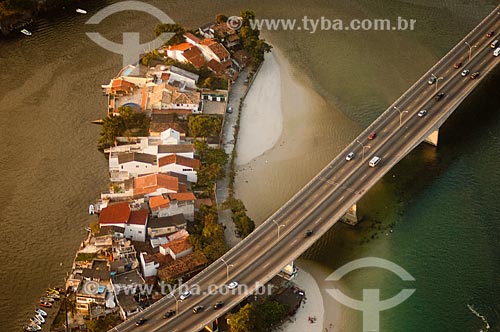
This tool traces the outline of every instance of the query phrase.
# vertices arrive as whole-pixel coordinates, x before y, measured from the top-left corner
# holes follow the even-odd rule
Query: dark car
[[[195,313],[195,314],[200,312],[204,310],[204,306],[200,305],[197,306],[193,308],[193,313]]]
[[[304,237],[306,238],[312,236],[313,232],[312,230],[308,230],[304,233]]]
[[[165,319],[169,318],[175,315],[176,313],[176,311],[174,310],[170,310],[166,312],[163,316],[164,320]]]
[[[495,32],[493,31],[492,31],[488,33],[487,32],[486,37],[488,37],[489,38],[493,36]]]
[[[376,132],[373,132],[368,136],[368,140],[374,140],[372,139],[376,138],[377,134]]]
[[[480,74],[480,72],[478,71],[476,72],[475,72],[472,74],[471,74],[470,78],[472,79],[476,79]]]
[[[141,326],[142,325],[147,321],[146,318],[143,317],[141,318],[135,322],[136,327],[137,326]]]
[[[437,95],[435,95],[434,99],[437,101],[441,100],[444,96],[446,94],[443,92],[438,93]]]
[[[457,69],[461,67],[462,66],[462,62],[458,62],[454,64],[454,68]]]
[[[220,302],[216,302],[213,307],[215,309],[219,309],[223,307],[225,303],[222,301],[218,301]]]

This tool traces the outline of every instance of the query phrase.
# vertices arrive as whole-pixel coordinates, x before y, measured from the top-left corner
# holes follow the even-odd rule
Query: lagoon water
[[[85,32],[97,30],[110,39],[120,43],[122,31],[141,31],[144,42],[149,40],[156,22],[146,15],[127,12],[111,16],[95,29],[84,24],[88,17],[67,9],[68,14],[38,21],[29,29],[34,33],[30,38],[13,36],[0,40],[0,130],[2,142],[0,161],[2,168],[0,265],[0,331],[15,331],[27,320],[39,297],[47,286],[61,283],[70,267],[76,249],[85,234],[84,228],[92,219],[86,213],[86,206],[107,186],[106,161],[94,146],[100,129],[89,122],[104,115],[105,101],[99,88],[121,69],[121,58],[100,48],[86,37]],[[355,258],[376,256],[392,260],[407,269],[417,280],[411,285],[401,282],[389,273],[369,270],[350,274],[343,281],[343,291],[360,299],[362,288],[381,287],[384,299],[393,296],[403,287],[418,289],[405,304],[381,314],[382,331],[481,331],[485,324],[468,309],[468,304],[487,317],[491,331],[500,331],[499,279],[500,193],[500,95],[500,73],[498,69],[471,95],[442,128],[439,148],[421,146],[407,157],[362,199],[359,208],[364,220],[356,229],[338,224],[306,253],[305,257],[321,263],[325,277],[337,267]],[[291,18],[314,17],[343,18],[412,18],[417,20],[415,31],[391,32],[269,31],[263,32],[297,70],[297,76],[325,99],[326,107],[306,118],[314,135],[305,138],[311,149],[302,160],[282,158],[272,171],[264,167],[248,182],[239,183],[240,193],[255,221],[262,220],[282,204],[450,48],[496,5],[497,1],[348,1],[235,1],[218,5],[211,1],[177,1],[149,1],[179,23],[191,27],[205,23],[219,12],[235,15],[242,9],[251,8],[260,17]],[[342,308],[343,323],[335,331],[361,331],[361,314]],[[88,2],[89,16],[113,1]]]

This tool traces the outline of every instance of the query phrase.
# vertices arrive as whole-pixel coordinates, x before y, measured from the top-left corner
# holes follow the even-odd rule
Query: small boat
[[[49,302],[44,301],[40,301],[39,305],[43,307],[50,308],[54,305],[53,304]]]
[[[31,323],[28,325],[26,325],[23,327],[25,331],[41,331],[42,328],[39,325]]]
[[[35,313],[41,315],[43,317],[47,317],[47,313],[43,310],[39,308],[38,307],[35,311]]]
[[[26,29],[23,29],[19,31],[25,35],[30,36],[33,34],[31,32]]]
[[[59,300],[61,298],[60,295],[52,293],[46,295],[48,296],[46,297],[51,298],[55,300]]]
[[[37,314],[36,313],[35,318],[43,324],[45,323],[45,318],[40,315],[41,314]]]
[[[38,325],[38,326],[42,325],[42,322],[37,319],[36,317],[32,317],[31,319],[30,317],[30,322],[34,325]]]
[[[46,291],[47,294],[60,294],[59,290],[58,290],[54,288],[48,288]]]
[[[83,9],[78,8],[77,10],[76,8],[76,12],[82,14],[88,14],[86,13],[88,12]]]
[[[41,297],[40,300],[40,302],[45,302],[54,303],[55,299],[48,297]]]

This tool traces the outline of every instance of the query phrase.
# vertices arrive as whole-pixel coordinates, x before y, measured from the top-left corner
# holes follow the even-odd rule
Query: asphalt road
[[[215,262],[183,286],[193,289],[193,296],[178,302],[178,312],[173,318],[163,319],[163,314],[170,309],[176,309],[176,301],[181,291],[176,291],[135,316],[116,327],[110,331],[160,331],[179,332],[198,331],[237,304],[260,285],[265,283],[280,271],[282,267],[298,257],[335,223],[368,190],[400,160],[444,122],[461,102],[500,61],[500,57],[493,57],[489,44],[500,35],[500,5],[411,87],[311,181],[249,236],[223,256],[225,263],[221,260]],[[438,92],[444,92],[445,96],[440,101],[435,101],[436,83],[430,86],[427,82],[432,74],[444,78],[438,82]],[[377,167],[369,167],[368,162],[375,155],[383,159]],[[241,285],[234,292],[229,291],[225,285],[231,281],[236,281]],[[465,40],[471,45],[477,45],[469,62],[469,48],[464,44]],[[192,308],[202,304],[206,309],[197,315],[192,312]],[[147,320],[141,327],[136,327],[134,322],[144,316]],[[216,310],[212,307],[218,301],[225,301],[225,307]],[[345,161],[345,156],[352,151],[356,157],[350,161]],[[425,108],[429,114],[419,118],[416,113]],[[369,141],[366,137],[373,131],[377,132],[377,137]],[[480,76],[474,80],[469,77],[474,71],[480,71]],[[464,68],[470,69],[470,74],[462,78],[461,73]],[[463,62],[461,69],[452,68],[455,62]],[[485,36],[488,31],[496,31],[492,39]],[[362,145],[370,145],[365,150],[366,157],[362,158]],[[313,235],[306,238],[303,233],[312,229]],[[400,126],[400,114],[394,107],[395,105],[402,113]]]

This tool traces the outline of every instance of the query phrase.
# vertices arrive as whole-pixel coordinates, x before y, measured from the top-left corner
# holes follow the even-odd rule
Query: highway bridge
[[[500,33],[500,6],[498,6],[463,39],[419,79],[363,132],[282,207],[271,216],[251,234],[219,259],[189,281],[185,285],[193,290],[193,295],[181,301],[177,290],[111,330],[115,332],[136,331],[195,332],[199,331],[235,306],[255,290],[258,282],[264,285],[286,265],[297,258],[336,223],[363,195],[397,163],[418,145],[428,139],[437,145],[437,131],[458,106],[493,68],[499,63],[500,57],[494,57],[490,44]],[[226,290],[225,284],[235,280],[247,290],[233,294],[225,292],[209,292],[209,287],[216,286]],[[375,156],[381,157],[381,162],[375,167],[369,167],[369,160]],[[177,315],[167,319],[162,317],[169,310],[177,310]],[[196,314],[191,310],[198,305],[203,305],[206,309]],[[217,301],[224,301],[225,305],[218,310],[212,308]],[[142,317],[146,319],[143,325],[135,327],[135,322]],[[345,158],[349,152],[354,152],[355,158],[348,162]],[[372,131],[378,133],[375,139],[367,140]],[[427,115],[420,117],[417,113],[423,109],[427,110]],[[428,79],[433,76],[438,80],[433,84],[428,84]],[[477,70],[480,74],[474,80],[469,76]],[[460,75],[463,69],[471,69],[467,76]],[[486,36],[489,31],[496,31],[492,39]],[[454,64],[462,61],[462,66],[458,69],[454,68]],[[439,101],[435,96],[441,92],[445,94]],[[311,236],[303,236],[308,229],[313,232]]]

